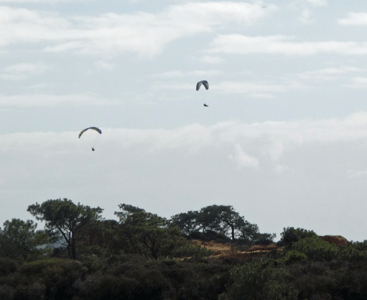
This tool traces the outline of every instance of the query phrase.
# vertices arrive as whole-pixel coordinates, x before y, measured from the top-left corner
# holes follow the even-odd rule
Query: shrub
[[[259,261],[253,260],[239,267],[235,267],[230,271],[233,282],[233,284],[228,287],[228,291],[220,296],[219,300],[240,300],[244,299],[248,300],[263,299],[285,299],[294,300],[298,299],[298,292],[294,286],[289,283],[291,276],[285,269],[277,268],[269,261]]]
[[[0,276],[6,276],[11,273],[16,271],[17,270],[18,264],[16,261],[9,258],[0,258]]]
[[[283,228],[283,232],[279,235],[281,235],[281,239],[278,243],[279,246],[290,246],[294,243],[302,239],[309,237],[317,237],[317,235],[314,231],[310,231],[300,228],[296,229],[292,227],[287,227],[289,228]]]
[[[367,253],[366,244],[367,240],[362,243],[357,243],[359,242],[353,243],[348,243],[347,246],[340,248],[337,254],[338,258],[343,260],[356,261],[367,261]]]
[[[317,236],[309,236],[298,241],[292,244],[291,249],[305,254],[309,259],[318,260],[324,260],[329,261],[337,256],[338,248],[336,245],[328,243]]]
[[[296,250],[291,250],[286,252],[285,256],[275,261],[282,263],[289,264],[299,261],[303,261],[307,260],[307,255]]]
[[[22,289],[17,287],[17,293],[29,293],[30,289],[37,291],[41,290],[40,286],[45,286],[45,294],[46,298],[59,299],[66,299],[71,298],[74,292],[73,284],[85,274],[87,270],[80,262],[68,259],[60,259],[54,258],[52,259],[42,260],[24,264],[18,270],[17,274],[20,279],[22,275],[28,278],[32,278],[33,286],[26,286]]]
[[[159,271],[152,269],[145,269],[141,266],[133,266],[121,265],[106,274],[98,273],[88,276],[85,281],[79,281],[76,285],[79,294],[86,299],[95,300],[104,299],[102,300],[148,299],[161,299],[164,292],[170,288],[167,281]]]
[[[15,289],[7,285],[0,285],[0,299],[3,300],[12,300],[14,297]]]

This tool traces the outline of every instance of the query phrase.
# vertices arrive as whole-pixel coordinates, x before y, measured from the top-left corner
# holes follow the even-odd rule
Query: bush
[[[273,263],[269,261],[259,261],[253,260],[239,267],[235,267],[230,271],[233,282],[233,284],[228,287],[228,291],[220,296],[219,300],[240,300],[244,299],[248,300],[263,299],[285,299],[294,300],[298,299],[298,292],[290,282],[291,275],[286,270],[274,267]]]
[[[337,254],[338,258],[342,260],[357,261],[367,261],[367,249],[366,244],[367,240],[362,243],[357,243],[359,242],[353,243],[348,243],[347,246],[339,248],[339,250]]]
[[[322,260],[329,261],[337,256],[338,248],[336,245],[328,243],[317,236],[309,236],[298,241],[292,244],[291,249],[305,254],[309,259],[316,260]]]
[[[284,257],[277,260],[276,261],[280,263],[290,264],[295,262],[308,260],[307,259],[307,255],[296,250],[289,250],[291,251],[287,251]]]
[[[302,239],[309,237],[317,237],[317,235],[314,231],[310,231],[300,228],[296,229],[292,227],[287,227],[289,228],[283,228],[283,232],[279,235],[281,235],[281,239],[277,244],[280,246],[290,246],[294,243]]]
[[[0,258],[0,276],[6,276],[11,273],[16,271],[18,267],[18,263],[16,261],[9,258]],[[0,299],[2,299],[1,297]]]
[[[153,268],[145,268],[143,264],[135,264],[125,263],[114,268],[103,274],[99,272],[89,276],[83,281],[79,281],[76,285],[79,294],[86,299],[95,300],[104,299],[102,300],[137,299],[161,299],[164,292],[169,290],[169,284],[160,271]]]
[[[15,292],[15,289],[7,285],[0,285],[0,299],[3,300],[12,300],[14,296]]]
[[[299,299],[335,299],[332,294],[335,294],[335,290],[340,282],[340,278],[336,276],[338,272],[334,272],[330,270],[329,266],[331,266],[329,262],[314,261],[310,261],[307,263],[302,265],[298,265],[298,270],[297,275],[292,272],[295,279],[294,284],[299,291]]]
[[[32,290],[37,296],[44,287],[44,293],[46,298],[57,299],[70,299],[74,293],[74,289],[73,284],[78,280],[83,277],[87,270],[80,262],[68,259],[58,259],[54,258],[52,259],[42,260],[24,264],[18,269],[17,276],[21,280],[22,276],[27,278],[31,278],[33,282],[31,285],[22,287],[22,289],[17,286],[17,294],[24,295]]]

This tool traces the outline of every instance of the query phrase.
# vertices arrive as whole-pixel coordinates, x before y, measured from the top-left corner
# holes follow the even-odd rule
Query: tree
[[[300,228],[295,229],[294,227],[286,227],[288,228],[283,228],[283,232],[279,235],[281,235],[281,239],[278,244],[284,245],[290,248],[292,244],[302,239],[309,237],[314,237],[318,235],[313,231]]]
[[[94,208],[82,205],[79,202],[76,206],[71,200],[64,198],[65,199],[48,200],[42,203],[41,205],[37,203],[29,206],[27,210],[38,220],[45,221],[45,228],[52,232],[58,231],[64,238],[68,246],[68,253],[70,258],[76,259],[76,243],[79,241],[76,235],[76,231],[86,225],[102,219],[100,215],[103,211],[100,207]]]
[[[135,253],[149,256],[155,259],[162,257],[172,256],[179,249],[187,244],[187,241],[181,235],[179,228],[176,226],[172,226],[170,221],[155,214],[149,213],[142,209],[126,204],[122,204],[118,207],[123,211],[115,213],[120,219],[120,243],[126,252]]]
[[[271,242],[275,235],[276,234],[261,234],[257,225],[249,223],[244,217],[239,215],[232,206],[220,205],[212,205],[203,208],[199,211],[192,211],[175,215],[171,218],[172,224],[176,225],[186,234],[191,236],[195,233],[196,236],[200,235],[198,231],[201,230],[203,235],[212,237],[216,235],[226,239],[230,239],[233,241],[237,239],[243,240],[247,242]]]
[[[171,217],[172,225],[179,226],[177,227],[187,235],[190,236],[191,233],[199,228],[199,226],[198,219],[199,215],[198,211],[188,211],[187,213],[183,213],[177,214]]]
[[[209,230],[219,232],[224,234],[226,230],[221,227],[220,210],[217,205],[211,205],[213,206],[209,206],[202,208],[198,214],[197,219],[198,222],[202,231],[205,232]]]
[[[16,259],[18,258],[22,258],[26,260],[30,257],[47,252],[47,249],[39,249],[38,246],[42,245],[48,242],[48,238],[47,234],[43,231],[36,231],[37,225],[38,224],[34,224],[32,220],[22,221],[22,220],[13,218],[11,221],[5,221],[3,225],[4,229],[0,234],[0,255],[4,257],[8,257]]]
[[[228,228],[230,231],[232,241],[233,240],[235,240],[235,237],[239,229],[246,224],[244,219],[245,218],[240,216],[238,212],[235,212],[232,206],[226,206],[222,205],[218,206],[213,206],[217,212],[218,216],[222,223],[223,230],[227,231]]]
[[[129,223],[133,222],[133,218],[134,214],[140,212],[145,213],[145,210],[128,204],[121,204],[117,206],[122,210],[118,212],[114,212],[115,215],[119,217],[119,220],[121,224],[125,223],[129,217]]]
[[[211,205],[213,206],[208,206],[201,209],[199,215],[198,219],[202,228],[210,228],[213,230],[223,234],[228,235],[228,231],[230,237],[233,241],[237,238],[253,241],[257,237],[259,233],[258,226],[250,223],[244,219],[244,217],[239,215],[239,213],[234,210],[232,206],[218,205]]]

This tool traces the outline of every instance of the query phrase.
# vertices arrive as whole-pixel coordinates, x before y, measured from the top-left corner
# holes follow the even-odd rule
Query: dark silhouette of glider
[[[204,86],[206,89],[207,91],[209,88],[209,83],[205,80],[201,80],[203,81],[199,81],[196,86],[196,90],[198,91],[200,89],[201,85],[205,85]]]
[[[95,127],[89,127],[83,130],[79,133],[79,138],[83,135],[84,131],[85,133],[86,131],[92,129],[90,130],[94,130],[101,134],[102,134],[102,132],[99,128]]]

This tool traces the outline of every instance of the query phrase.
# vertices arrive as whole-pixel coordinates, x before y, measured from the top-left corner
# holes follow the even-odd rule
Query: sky
[[[284,227],[311,229],[320,235],[340,235],[351,241],[367,241],[367,227],[365,214],[367,195],[367,1],[355,0],[200,1],[176,0],[0,0],[0,225],[13,218],[35,220],[27,211],[28,206],[51,199],[67,198],[76,203],[103,208],[103,218],[117,219],[114,213],[123,202],[167,218],[179,213],[200,209],[209,205],[230,205],[249,222],[257,224],[261,233],[276,233],[278,241]],[[102,135],[90,129],[78,139],[79,131],[94,125],[102,130]],[[209,90],[195,88],[199,80],[209,81]]]

